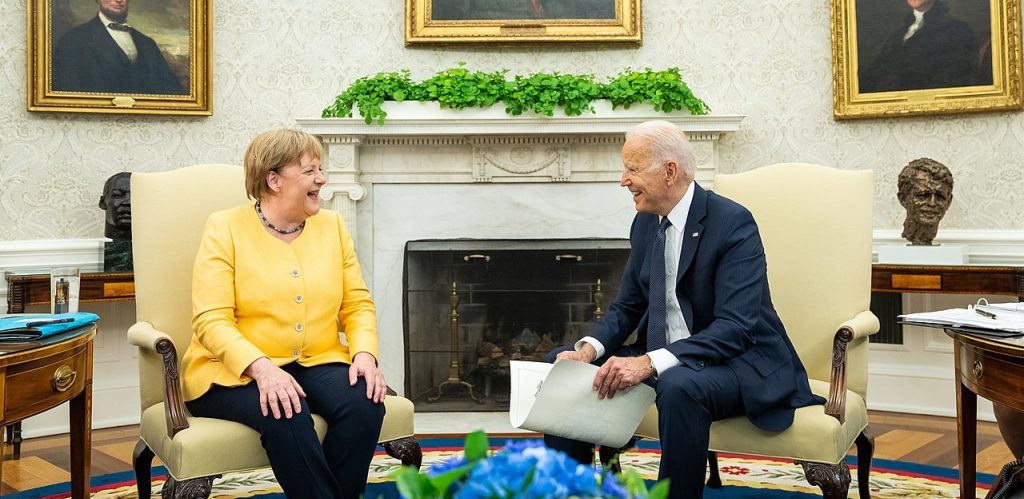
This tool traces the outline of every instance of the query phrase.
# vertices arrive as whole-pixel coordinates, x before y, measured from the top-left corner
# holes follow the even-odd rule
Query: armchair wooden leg
[[[422,452],[419,442],[413,437],[408,437],[383,443],[382,445],[388,455],[401,461],[404,466],[414,466],[418,471],[422,462]]]
[[[857,458],[858,468],[857,470],[859,495],[860,499],[870,499],[870,471],[874,448],[874,436],[870,431],[869,425],[861,433],[855,441],[857,449]]]
[[[822,489],[824,499],[846,499],[848,495],[851,477],[849,469],[844,460],[837,464],[831,464],[800,462],[804,470],[806,479],[812,485],[817,486]]]
[[[141,438],[135,446],[133,453],[133,466],[135,477],[137,484],[138,497],[141,499],[147,499],[151,497],[151,469],[154,453]]]
[[[162,499],[207,499],[210,495],[212,491],[212,482],[222,475],[209,476],[187,480],[179,483],[169,475],[161,491],[161,495]]]
[[[707,483],[708,488],[719,489],[722,485],[717,457],[717,453],[713,451],[709,451],[708,454],[709,476]]]

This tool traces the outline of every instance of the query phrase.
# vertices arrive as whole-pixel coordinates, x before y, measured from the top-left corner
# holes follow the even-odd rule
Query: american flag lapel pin
[[[695,238],[699,236],[699,232],[693,232],[691,237]]]

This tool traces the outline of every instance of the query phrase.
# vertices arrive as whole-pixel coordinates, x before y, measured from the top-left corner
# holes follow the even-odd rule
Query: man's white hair
[[[647,146],[649,157],[654,166],[659,168],[669,161],[675,161],[687,179],[693,180],[695,176],[696,162],[695,155],[685,133],[675,125],[667,121],[661,120],[653,120],[638,124],[626,133],[626,141],[638,140]]]

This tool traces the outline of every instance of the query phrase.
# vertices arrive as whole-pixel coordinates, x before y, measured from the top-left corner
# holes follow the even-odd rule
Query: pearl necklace
[[[265,226],[278,233],[284,235],[292,234],[303,229],[305,224],[305,220],[297,226],[291,229],[281,229],[270,223],[262,212],[260,202],[256,201],[255,208],[259,218]]]

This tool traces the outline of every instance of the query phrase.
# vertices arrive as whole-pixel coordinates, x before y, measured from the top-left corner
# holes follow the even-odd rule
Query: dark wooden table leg
[[[960,476],[960,499],[976,499],[976,451],[977,395],[961,382],[959,368],[956,377],[958,386],[957,395],[958,456],[958,461]]]
[[[70,400],[71,477],[72,487],[71,497],[77,499],[89,499],[91,463],[91,424],[92,384],[90,379],[86,384],[82,392]]]

